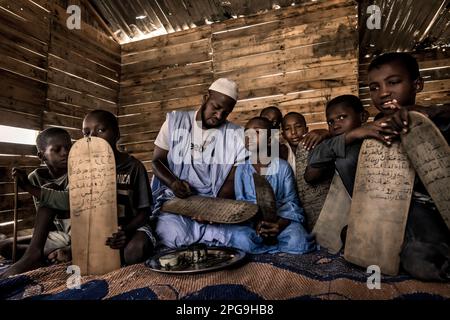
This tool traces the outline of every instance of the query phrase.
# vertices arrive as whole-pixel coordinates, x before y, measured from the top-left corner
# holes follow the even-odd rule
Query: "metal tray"
[[[200,273],[218,270],[224,268],[229,267],[243,260],[246,255],[244,251],[238,249],[226,247],[207,247],[207,256],[205,261],[197,262],[192,262],[191,257],[192,253],[192,249],[188,248],[183,248],[162,252],[152,257],[145,262],[145,265],[154,271],[162,273],[179,274],[189,274]],[[174,255],[178,256],[179,264],[172,267],[161,266],[159,259],[169,255]]]

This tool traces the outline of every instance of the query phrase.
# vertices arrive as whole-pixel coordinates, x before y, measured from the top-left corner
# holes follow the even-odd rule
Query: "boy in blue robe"
[[[251,130],[256,136],[252,143],[246,138],[246,147],[252,156],[243,164],[238,165],[235,175],[235,190],[236,199],[256,203],[256,192],[253,177],[254,173],[263,174],[273,189],[276,201],[278,221],[272,222],[262,220],[250,222],[239,227],[239,232],[235,232],[230,241],[230,245],[244,250],[251,253],[273,253],[282,252],[294,254],[301,254],[313,251],[316,247],[312,236],[308,234],[303,225],[305,221],[302,208],[296,190],[296,184],[293,172],[288,162],[270,154],[270,161],[264,161],[260,148],[266,141],[269,149],[271,144],[270,137],[271,123],[264,117],[255,117],[250,120],[245,127],[245,131]],[[269,246],[264,238],[276,237],[277,243]]]

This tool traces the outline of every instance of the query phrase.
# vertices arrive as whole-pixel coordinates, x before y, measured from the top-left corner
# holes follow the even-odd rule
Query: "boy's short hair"
[[[40,151],[45,151],[46,148],[48,143],[49,138],[57,136],[65,136],[63,137],[69,140],[67,141],[71,141],[71,138],[69,133],[65,130],[61,128],[55,127],[50,127],[40,132],[36,138],[36,146],[39,152]]]
[[[274,106],[270,106],[268,107],[267,107],[261,110],[260,115],[262,118],[263,114],[264,114],[271,111],[276,112],[278,114],[279,118],[283,118],[282,113],[278,107]]]
[[[297,112],[290,112],[288,113],[284,116],[282,121],[282,125],[284,125],[285,121],[286,118],[290,116],[294,116],[294,115],[300,118],[303,125],[306,127],[306,120],[305,118],[301,113]]]
[[[113,130],[116,134],[119,134],[119,126],[117,118],[114,114],[108,111],[99,109],[97,109],[88,113],[85,118],[92,116],[97,117],[95,118],[103,120],[107,123],[110,124]]]
[[[364,108],[359,98],[353,95],[343,95],[336,97],[329,101],[326,106],[326,111],[327,111],[332,107],[338,104],[344,104],[350,107],[357,113],[362,113],[364,112]]]
[[[272,128],[272,123],[267,118],[260,116],[256,116],[258,117],[254,117],[248,120],[247,125],[252,122],[258,121],[263,123],[266,129],[268,129],[270,133],[270,129]]]
[[[383,65],[395,62],[402,64],[409,73],[412,80],[417,80],[420,76],[419,66],[416,59],[410,54],[405,52],[388,52],[390,53],[385,53],[374,58],[369,65],[368,72],[376,68],[378,69]]]

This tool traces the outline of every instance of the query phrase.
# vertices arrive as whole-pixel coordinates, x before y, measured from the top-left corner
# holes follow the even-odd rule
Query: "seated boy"
[[[37,135],[36,144],[39,159],[47,166],[35,170],[27,177],[25,173],[18,168],[13,168],[12,177],[17,177],[19,187],[32,195],[37,211],[33,235],[29,245],[20,245],[21,251],[26,250],[18,262],[13,265],[0,276],[5,277],[35,269],[44,265],[47,259],[53,261],[57,260],[62,262],[70,260],[70,224],[69,203],[67,195],[68,184],[67,173],[67,160],[71,144],[70,135],[64,130],[60,128],[48,128]],[[2,245],[2,254],[10,248],[13,243],[9,242]]]
[[[119,230],[106,240],[106,244],[113,249],[121,250],[125,264],[133,264],[141,262],[149,257],[156,244],[156,240],[152,231],[150,218],[152,210],[152,202],[151,191],[148,176],[144,165],[138,160],[127,153],[123,153],[118,150],[116,144],[120,137],[119,127],[117,119],[112,113],[102,110],[95,110],[87,114],[84,119],[82,131],[85,137],[93,136],[102,138],[110,144],[115,156],[116,165],[117,187],[118,216]]]
[[[278,130],[278,132],[276,138],[278,141],[279,151],[280,158],[287,160],[289,155],[289,151],[283,140],[283,136],[280,137],[279,133],[280,127],[283,117],[282,113],[278,107],[274,106],[270,106],[263,109],[260,114],[260,117],[263,117],[267,119],[271,122],[271,129],[274,130]]]
[[[303,177],[304,172],[307,165],[308,154],[313,148],[323,140],[329,137],[328,130],[313,130],[309,132],[303,115],[296,112],[289,112],[282,120],[283,136],[287,142],[288,155],[287,159],[294,172],[297,182],[297,189],[299,197],[303,207],[306,219],[306,227],[308,231],[312,231],[324,204],[329,188],[329,181],[323,181],[322,183],[310,184],[305,181]]]
[[[306,121],[303,115],[297,112],[290,112],[285,115],[282,121],[282,134],[287,143],[286,143],[288,151],[287,160],[295,174],[296,170],[296,153],[298,145],[302,142],[305,135],[308,131],[308,128],[306,124]]]
[[[415,104],[416,94],[423,89],[423,80],[420,76],[419,68],[416,59],[409,54],[396,52],[381,55],[375,58],[369,66],[369,88],[372,101],[380,113],[376,118],[381,122],[384,130],[390,130],[392,135],[397,136],[402,132],[408,132],[408,111],[414,110],[425,114],[434,122],[448,142],[450,138],[450,106],[434,106],[424,107]],[[415,183],[407,222],[403,247],[401,254],[401,266],[415,278],[426,280],[448,281],[450,277],[450,232],[439,212],[417,175]]]
[[[283,138],[287,141],[286,145],[288,150],[287,160],[296,174],[296,168],[295,164],[296,160],[296,155],[299,145],[301,145],[305,151],[310,151],[323,140],[329,138],[329,134],[327,130],[319,129],[309,131],[304,116],[297,112],[290,112],[285,115],[282,121],[282,132]]]
[[[250,201],[256,203],[256,193],[253,178],[253,173],[264,173],[266,178],[272,187],[276,198],[278,221],[274,223],[266,221],[260,221],[254,226],[249,224],[240,227],[240,231],[235,233],[231,240],[230,245],[252,253],[274,252],[285,252],[295,254],[301,254],[315,250],[315,245],[313,239],[307,232],[303,226],[304,221],[303,212],[297,194],[295,186],[295,180],[292,169],[286,161],[272,156],[269,163],[265,164],[261,163],[261,158],[258,152],[261,145],[266,142],[270,149],[270,133],[271,123],[262,117],[254,117],[245,125],[245,130],[253,130],[257,135],[254,143],[250,143],[246,137],[246,147],[253,155],[249,159],[257,159],[255,163],[248,162],[238,165],[235,176],[235,192],[237,200]],[[266,245],[264,239],[270,237],[277,237],[277,244],[271,245]],[[260,137],[268,137],[266,140]]]
[[[362,125],[367,119],[367,114],[364,109],[360,100],[356,96],[350,95],[341,95],[329,101],[326,107],[326,116],[331,138],[325,140],[314,148],[310,155],[304,175],[305,180],[309,183],[317,183],[329,179],[334,175],[334,171],[337,170],[349,194],[352,195],[357,162],[362,141],[366,138],[375,138],[389,144],[391,136],[379,133],[384,130],[379,122],[373,122]]]

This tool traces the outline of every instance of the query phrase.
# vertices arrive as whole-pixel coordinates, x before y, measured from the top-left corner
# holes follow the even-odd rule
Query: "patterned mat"
[[[40,269],[0,281],[0,299],[67,300],[95,300],[99,299],[128,300],[256,300],[264,299],[275,300],[295,299],[299,300],[334,299],[346,300],[359,299],[400,299],[419,299],[450,300],[450,283],[429,283],[413,280],[407,275],[392,277],[381,276],[381,289],[368,289],[367,282],[368,274],[362,269],[353,267],[340,256],[328,254],[323,250],[316,253],[300,256],[286,254],[249,256],[242,264],[229,269],[209,273],[189,275],[171,275],[154,272],[143,264],[126,267],[100,277],[90,276],[82,277],[80,289],[68,289],[66,284],[71,274],[66,272],[68,264],[64,264]]]

